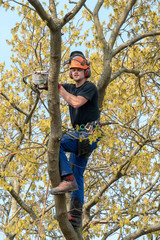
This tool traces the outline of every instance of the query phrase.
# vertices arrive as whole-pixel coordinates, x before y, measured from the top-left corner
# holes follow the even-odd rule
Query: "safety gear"
[[[70,63],[70,69],[75,68],[84,69],[85,71],[85,78],[89,78],[91,76],[90,63],[85,57],[83,53],[80,51],[75,51],[70,54],[70,58],[67,62],[69,65]],[[71,70],[69,74],[70,78],[74,79],[73,78],[72,72]]]
[[[74,180],[72,181],[68,181],[64,180],[56,187],[52,189],[51,188],[50,194],[55,195],[63,194],[69,192],[70,192],[78,190],[78,186],[76,181],[74,177]]]
[[[84,54],[80,51],[73,51],[72,53],[71,51],[70,57],[70,61],[75,57],[80,56],[85,59],[85,58]]]
[[[85,78],[89,78],[91,75],[91,71],[89,67],[88,69],[84,70],[84,76]],[[72,71],[70,71],[69,75],[72,80],[73,78]]]
[[[64,65],[69,64],[70,64],[70,69],[74,68],[78,68],[86,70],[85,71],[85,78],[89,78],[91,76],[90,63],[85,57],[83,53],[80,51],[73,51],[72,53],[71,51],[70,57],[66,62],[65,60]],[[69,76],[73,79],[72,71],[70,71]]]
[[[86,63],[89,67],[90,63],[85,57],[84,54],[80,51],[73,51],[74,52],[71,52],[70,57],[66,62],[65,60],[64,65],[69,64],[71,64],[72,59],[74,59],[76,57],[80,57],[85,60]]]
[[[87,69],[89,68],[89,64],[86,63],[89,61],[85,61],[87,60],[79,56],[77,57],[75,57],[71,59],[71,62],[70,69],[74,68]]]
[[[74,228],[75,227],[80,227],[82,224],[82,205],[78,198],[76,197],[72,197],[71,199],[70,210],[68,214],[68,219]]]
[[[82,56],[80,56],[72,58],[70,68],[71,69],[75,68],[84,69],[84,76],[85,78],[89,78],[91,76],[91,72],[90,68],[89,63],[86,59],[81,57]],[[73,78],[72,71],[70,71],[69,75],[72,80]]]

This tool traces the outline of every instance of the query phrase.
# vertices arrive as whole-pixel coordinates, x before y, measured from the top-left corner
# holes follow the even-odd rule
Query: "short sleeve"
[[[90,82],[86,82],[80,89],[78,92],[77,96],[82,96],[91,101],[91,100],[95,94],[97,90],[96,86],[92,83]]]

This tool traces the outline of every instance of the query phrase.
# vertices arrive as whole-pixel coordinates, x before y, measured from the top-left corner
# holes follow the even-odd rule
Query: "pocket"
[[[89,144],[89,140],[87,139],[83,139],[85,140],[79,140],[78,143],[78,154],[76,154],[80,157],[84,158],[88,158],[90,156],[91,152],[91,145]]]

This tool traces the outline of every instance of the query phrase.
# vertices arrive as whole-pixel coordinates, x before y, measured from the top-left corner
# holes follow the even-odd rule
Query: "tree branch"
[[[112,49],[115,42],[118,34],[121,27],[125,21],[129,13],[133,6],[136,2],[138,0],[131,0],[128,2],[127,3],[123,13],[122,14],[120,18],[117,22],[117,23],[114,28],[111,34],[111,36],[109,40],[109,44],[111,49]]]
[[[37,221],[38,219],[38,218],[35,213],[32,209],[32,208],[29,207],[20,197],[14,190],[12,186],[10,191],[10,189],[8,190],[12,196],[17,202],[21,207],[22,208],[29,214],[34,221]]]
[[[27,205],[20,197],[15,191],[11,185],[8,190],[12,196],[21,207],[22,208],[28,213],[35,223],[38,229],[39,229],[40,221],[40,220],[35,213],[32,208]],[[40,233],[39,231],[39,235],[41,236],[41,239],[45,239],[44,236],[44,229],[43,226]],[[11,190],[10,188],[11,186]]]
[[[29,121],[30,120],[35,109],[38,103],[39,99],[39,95],[37,93],[37,97],[34,105],[29,114],[25,114],[26,116],[26,118],[23,125],[21,130],[19,131],[21,131],[20,135],[19,139],[20,138],[18,146],[15,148],[18,149],[24,137],[24,133],[23,130],[25,126]],[[4,162],[2,166],[3,167],[3,171],[9,163],[13,158],[15,154],[11,154]],[[13,106],[14,108],[14,105]]]
[[[22,208],[21,206],[20,208],[18,208],[16,212],[14,214],[9,220],[11,222],[14,217],[19,213]],[[24,199],[24,203],[25,201],[25,199],[28,193],[33,182],[31,182],[29,187],[25,194]]]
[[[135,43],[142,39],[147,38],[145,37],[156,36],[160,35],[160,31],[156,31],[152,32],[149,32],[145,34],[138,36],[133,39],[126,42],[122,44],[114,50],[113,49],[112,56],[113,57],[117,54],[122,50],[128,47],[133,45]]]
[[[11,106],[19,112],[25,115],[26,116],[28,116],[28,114],[18,107],[15,103],[11,102],[10,101],[10,99],[5,95],[7,94],[5,94],[0,91],[0,93],[9,103],[10,102],[11,105]]]
[[[126,172],[125,170],[123,174],[122,171],[127,164],[129,164],[133,157],[139,152],[142,147],[146,144],[147,140],[145,139],[142,143],[137,146],[131,153],[128,159],[123,163],[121,165],[119,168],[119,169],[110,179],[105,186],[101,188],[99,192],[86,204],[85,203],[84,210],[84,215],[86,215],[87,216],[90,210],[90,208],[94,206],[98,201],[105,191],[115,182],[123,176]],[[87,223],[84,224],[87,225]]]
[[[34,7],[41,18],[42,20],[47,22],[47,26],[53,31],[56,31],[58,28],[58,26],[49,14],[47,14],[47,13],[41,4],[38,0],[28,0],[29,3]]]
[[[31,118],[33,114],[34,110],[35,110],[39,101],[39,94],[37,94],[36,100],[33,107],[27,116],[23,125],[24,128],[25,124],[27,124]]]
[[[160,75],[156,72],[152,71],[143,71],[142,73],[138,70],[133,69],[129,69],[125,67],[123,67],[113,75],[110,80],[110,83],[116,79],[117,77],[121,76],[122,73],[129,73],[133,74],[139,78],[140,78],[147,74],[154,74],[158,76]]]
[[[17,4],[28,8],[33,11],[36,11],[34,9],[30,7],[25,4],[19,2],[15,0],[13,0],[11,1]]]
[[[82,7],[86,1],[87,0],[80,0],[73,9],[69,12],[61,19],[61,24],[60,22],[61,27],[62,27],[74,17]]]
[[[160,223],[156,223],[158,224],[154,224],[147,227],[143,229],[140,229],[136,231],[131,234],[130,234],[122,239],[126,240],[130,240],[135,239],[139,237],[153,232],[160,231]]]
[[[123,73],[131,73],[137,76],[139,76],[140,72],[139,70],[130,69],[123,67],[111,77],[110,82],[112,82],[113,81]]]
[[[101,188],[99,192],[95,195],[93,199],[91,199],[86,205],[85,203],[85,208],[86,210],[89,209],[97,203],[97,199],[101,199],[100,198],[109,186],[119,179],[122,175],[119,177],[117,177],[117,175],[113,177],[111,177],[111,178],[107,183],[106,185],[105,183],[105,186]]]
[[[52,18],[54,19],[55,18],[56,20],[57,16],[56,5],[54,0],[49,0],[49,7],[51,14]]]
[[[103,33],[103,29],[102,28],[99,20],[98,13],[104,2],[104,0],[99,0],[96,5],[93,12],[93,16],[94,22],[98,37],[102,44],[104,49],[106,48],[107,45],[108,47],[107,41],[106,43],[105,37]]]
[[[133,203],[134,204],[136,204],[142,196],[143,196],[153,188],[158,181],[160,176],[160,174],[158,174],[158,175],[153,183],[147,188],[137,196]]]

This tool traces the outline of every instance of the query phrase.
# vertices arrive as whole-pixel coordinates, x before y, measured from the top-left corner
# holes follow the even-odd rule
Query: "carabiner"
[[[80,130],[85,130],[85,126],[86,125],[82,124],[79,126]]]
[[[92,127],[91,124],[87,124],[85,127],[86,131],[90,132],[88,131],[90,131]]]

